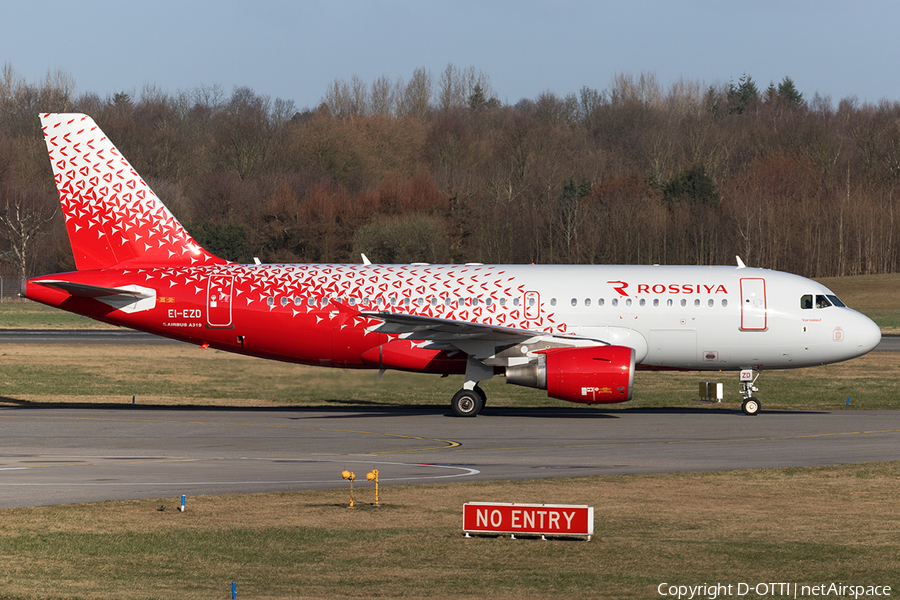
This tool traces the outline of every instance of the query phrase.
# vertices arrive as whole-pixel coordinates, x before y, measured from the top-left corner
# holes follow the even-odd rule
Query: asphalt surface
[[[182,342],[142,332],[123,328],[121,329],[99,330],[87,330],[17,329],[0,329],[0,344],[177,344]]]
[[[417,410],[381,409],[168,409],[104,406],[64,408],[0,407],[0,507],[26,506],[186,495],[324,489],[346,486],[340,475],[344,468],[355,472],[364,487],[366,472],[377,467],[383,485],[609,474],[673,472],[826,465],[900,459],[900,411],[766,412],[748,418],[737,409],[627,410],[486,408],[477,419],[456,418],[440,407]]]

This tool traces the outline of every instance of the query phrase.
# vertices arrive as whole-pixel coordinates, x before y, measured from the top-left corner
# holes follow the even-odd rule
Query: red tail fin
[[[80,114],[43,114],[41,120],[77,269],[82,270],[101,269],[123,264],[174,265],[220,264],[227,262],[203,250],[191,237],[98,127],[90,117]]]

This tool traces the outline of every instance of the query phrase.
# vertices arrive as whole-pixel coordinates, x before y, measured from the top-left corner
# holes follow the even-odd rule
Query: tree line
[[[0,249],[6,276],[74,269],[38,119],[40,112],[80,111],[91,115],[200,244],[223,257],[244,262],[359,262],[362,251],[373,261],[453,263],[734,264],[737,254],[749,265],[789,271],[811,277],[895,272],[900,261],[894,193],[900,182],[900,102],[861,103],[850,97],[837,102],[817,94],[805,99],[789,76],[763,89],[746,73],[735,83],[711,85],[681,79],[666,88],[653,73],[617,74],[604,90],[587,87],[564,97],[548,91],[512,104],[501,102],[487,75],[471,67],[462,70],[452,65],[436,76],[420,68],[408,80],[336,80],[324,91],[319,106],[298,111],[293,103],[240,87],[228,92],[215,85],[172,94],[152,87],[102,98],[90,92],[75,96],[72,78],[52,72],[43,80],[29,84],[7,64],[0,74]]]

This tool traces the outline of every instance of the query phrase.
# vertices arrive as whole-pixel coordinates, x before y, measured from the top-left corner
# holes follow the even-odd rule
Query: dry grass
[[[896,484],[900,463],[872,463],[852,466],[660,475],[623,476],[382,488],[382,508],[346,509],[347,490],[189,498],[187,513],[175,512],[176,499],[0,510],[0,587],[5,597],[178,598],[225,597],[231,581],[238,581],[239,598],[370,597],[538,598],[545,597],[649,598],[659,583],[798,581],[804,584],[835,581],[900,586],[900,517]],[[595,507],[596,536],[591,542],[518,540],[491,537],[468,539],[461,537],[461,504],[471,501],[530,502],[585,504]],[[372,489],[357,485],[357,503],[371,501]]]
[[[818,281],[830,288],[849,306],[865,314],[877,322],[881,328],[883,333],[892,334],[900,334],[900,284],[900,274],[887,274],[883,275],[869,275],[849,277],[827,278],[818,279]]]
[[[376,381],[376,372],[308,367],[252,358],[184,345],[160,346],[95,345],[91,346],[22,344],[3,347],[0,352],[0,383],[6,403],[130,403],[134,395],[141,405],[252,406],[448,406],[450,396],[460,387],[460,378],[389,372]],[[884,375],[900,371],[900,353],[874,352],[850,362],[812,368],[765,372],[759,380],[763,408],[834,410],[845,408],[847,396],[851,398],[850,408],[897,408],[900,391],[900,379]],[[737,408],[739,383],[736,372],[714,373],[637,372],[634,398],[631,402],[594,408],[583,406],[584,410],[616,410],[645,407],[703,407],[711,410]],[[549,399],[543,391],[506,385],[502,376],[483,384],[490,399],[489,407],[577,407],[569,402]],[[697,382],[701,379],[716,379],[725,383],[726,401],[718,405],[697,402]]]
[[[117,327],[88,318],[27,300],[12,301],[4,301],[0,306],[0,329],[113,329]]]

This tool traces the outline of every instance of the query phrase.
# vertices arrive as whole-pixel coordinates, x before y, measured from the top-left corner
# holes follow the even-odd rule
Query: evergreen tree
[[[708,176],[704,165],[698,165],[683,170],[667,182],[662,189],[664,198],[671,203],[684,199],[691,205],[706,205],[712,207],[718,206],[719,198],[714,181]]]
[[[788,77],[786,76],[778,86],[777,91],[778,98],[790,106],[799,108],[804,105],[803,96],[796,88],[793,81]]]
[[[740,114],[746,111],[751,104],[759,98],[759,92],[757,87],[751,76],[744,73],[740,79],[738,87],[731,83],[727,96],[728,98],[729,112]]]

